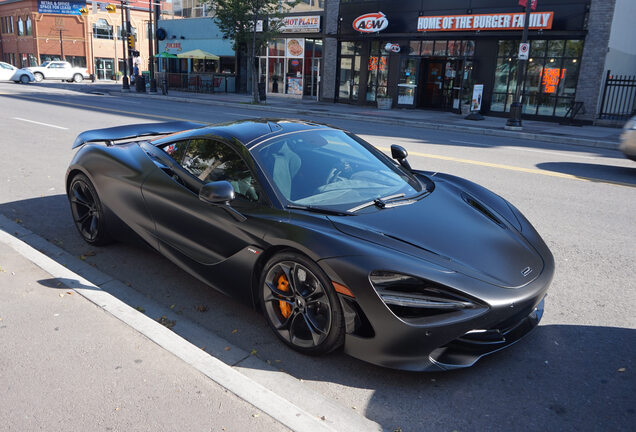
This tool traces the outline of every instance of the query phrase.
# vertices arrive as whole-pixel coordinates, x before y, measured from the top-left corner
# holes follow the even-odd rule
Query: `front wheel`
[[[96,191],[90,180],[84,174],[78,174],[72,179],[68,193],[68,198],[70,203],[72,215],[76,226],[83,239],[88,243],[96,246],[108,244],[112,241],[105,228],[105,222],[104,211]]]
[[[83,76],[80,74],[75,74],[73,77],[73,81],[76,83],[78,83],[82,81],[83,80]]]
[[[20,82],[23,84],[28,84],[30,82],[30,78],[26,75],[21,75],[20,78]]]
[[[44,79],[44,75],[42,74],[43,73],[38,72],[34,73],[35,82],[40,82]]]
[[[260,279],[260,294],[261,306],[269,325],[278,337],[290,347],[304,354],[317,355],[325,354],[339,348],[344,342],[345,327],[341,304],[330,281],[317,264],[300,254],[289,252],[279,254],[271,258],[266,264]]]

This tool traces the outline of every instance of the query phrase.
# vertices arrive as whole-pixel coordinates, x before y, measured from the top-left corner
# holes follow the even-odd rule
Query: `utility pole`
[[[130,20],[130,10],[128,5],[127,3],[125,11],[125,15],[126,23],[125,21],[126,35],[126,44],[128,40],[128,36],[132,35]],[[132,76],[133,66],[133,56],[132,49],[129,49],[128,54],[128,70],[130,75]]]
[[[157,93],[156,81],[154,71],[154,59],[153,50],[154,42],[155,25],[153,25],[153,5],[152,0],[149,0],[148,10],[149,12],[148,45],[149,43],[149,56],[148,61],[150,85],[149,92],[152,93]],[[155,22],[156,24],[156,17]]]
[[[517,78],[515,96],[510,108],[510,116],[506,124],[505,129],[518,131],[522,130],[522,123],[521,118],[522,110],[521,91],[528,59],[517,59]],[[525,44],[528,40],[528,32],[530,17],[531,6],[529,2],[525,5],[525,12],[524,25],[521,42]]]
[[[60,28],[59,33],[60,37],[59,38],[60,43],[61,59],[63,61],[65,60],[63,48],[63,35],[62,35],[64,30]]]
[[[122,92],[129,92],[130,90],[128,75],[128,65],[126,57],[127,41],[128,32],[127,31],[127,27],[125,19],[124,7],[127,6],[127,2],[124,0],[120,0],[121,18],[122,23],[121,26],[122,48],[123,59],[124,63],[124,68],[122,82]]]

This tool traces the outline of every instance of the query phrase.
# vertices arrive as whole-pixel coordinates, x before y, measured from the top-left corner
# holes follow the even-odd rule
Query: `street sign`
[[[529,56],[529,43],[520,43],[519,47],[518,58],[518,59],[523,60],[528,60]]]

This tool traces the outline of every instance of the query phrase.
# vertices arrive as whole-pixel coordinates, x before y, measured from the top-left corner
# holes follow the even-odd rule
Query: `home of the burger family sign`
[[[458,15],[438,16],[420,16],[418,19],[417,30],[422,32],[433,31],[464,31],[487,30],[510,30],[523,29],[525,17],[525,13],[495,13],[491,14]],[[529,29],[551,29],[554,12],[538,12],[530,14],[529,23]]]
[[[353,22],[353,28],[357,31],[363,33],[373,33],[378,32],[387,28],[389,22],[384,13],[380,12],[373,13],[368,13],[360,16],[356,18]]]

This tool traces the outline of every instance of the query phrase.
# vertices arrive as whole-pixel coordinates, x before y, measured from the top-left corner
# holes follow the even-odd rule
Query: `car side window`
[[[237,196],[252,201],[258,201],[257,183],[250,169],[240,155],[226,144],[218,141],[207,139],[195,139],[190,141],[181,163],[184,168],[204,183],[224,180],[231,183]]]
[[[170,156],[181,165],[187,146],[188,140],[179,141],[163,146],[162,149]]]

